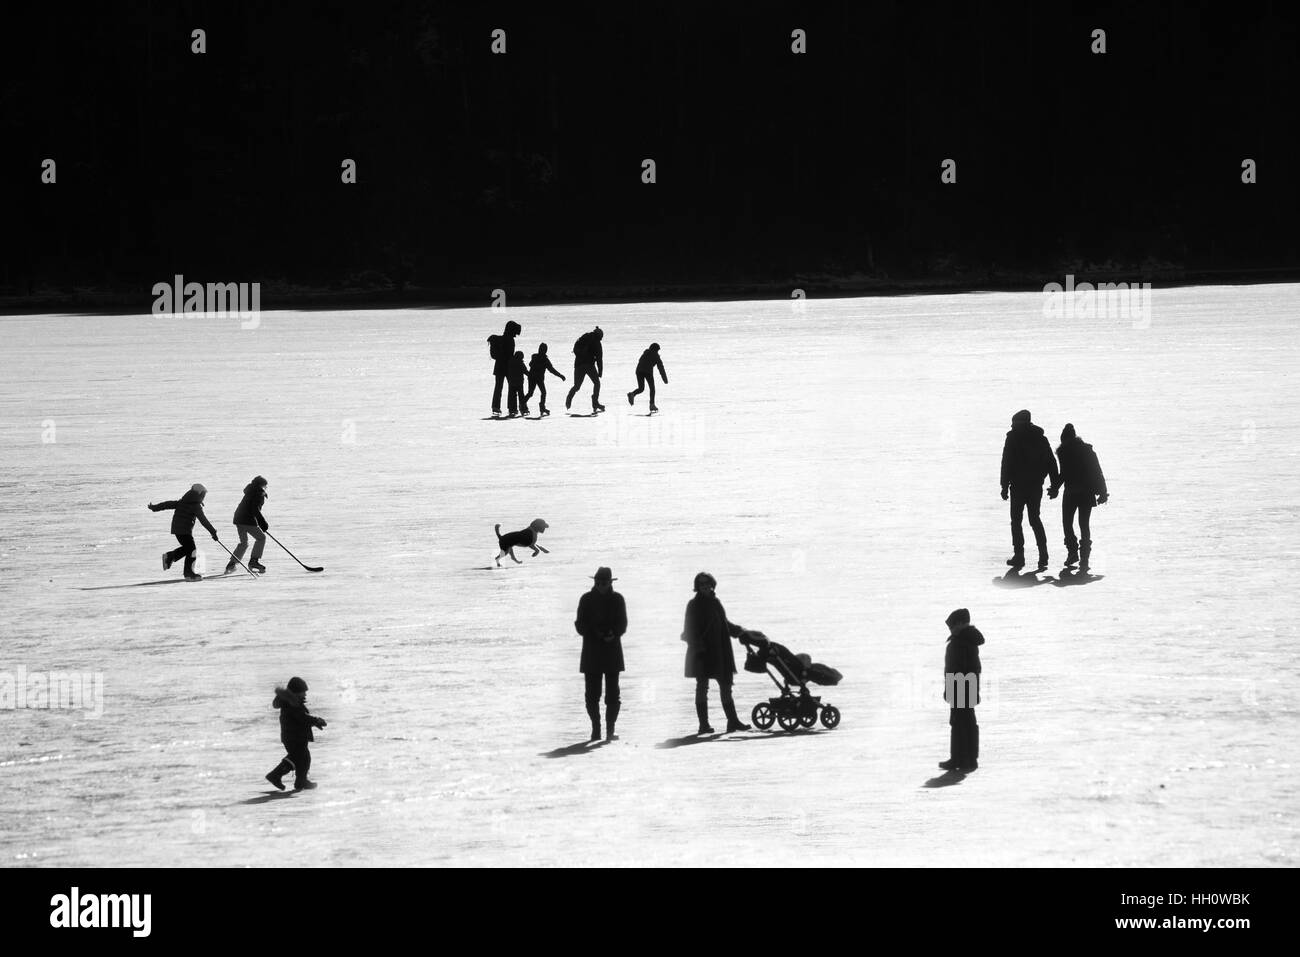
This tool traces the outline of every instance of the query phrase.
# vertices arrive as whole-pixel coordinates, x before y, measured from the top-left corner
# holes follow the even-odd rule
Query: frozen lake
[[[266,865],[291,857],[302,864],[950,864],[957,841],[991,865],[1295,865],[1300,862],[1297,773],[1297,504],[1300,398],[1295,285],[1156,289],[1149,321],[1045,318],[1039,293],[810,301],[801,312],[785,301],[380,312],[266,312],[255,330],[229,318],[0,317],[0,596],[4,610],[0,673],[71,671],[103,674],[103,710],[0,710],[0,863],[8,865]],[[822,693],[844,713],[838,730],[792,735],[748,733],[695,742],[692,683],[683,678],[682,616],[695,571],[713,571],[730,618],[843,671],[844,683]],[[1055,443],[1065,421],[1097,448],[1113,497],[1093,514],[1093,582],[1056,588],[1063,553],[1058,502],[1043,502],[1053,564],[1037,587],[998,587],[1010,544],[997,467],[1011,413],[1027,406]],[[159,580],[170,518],[144,507],[204,482],[209,515],[229,545],[240,491],[255,473],[270,479],[270,530],[322,575],[309,575],[270,542],[264,579],[83,591],[84,587]],[[607,413],[596,419],[565,416],[562,383],[552,378],[549,420],[491,422],[487,335],[517,320],[526,356],[544,339],[567,376],[574,337],[599,323],[605,330]],[[619,742],[571,750],[587,737],[573,612],[597,565],[612,565],[630,612]],[[987,636],[980,770],[951,787],[928,787],[948,749],[942,682],[946,614],[960,605]],[[309,680],[311,708],[331,722],[313,745],[315,792],[271,798],[262,776],[281,756],[272,688],[297,673]],[[669,376],[654,419],[625,403],[637,356],[658,340]],[[542,516],[551,553],[495,572],[493,523],[512,531]],[[744,714],[772,688],[766,678],[741,672],[735,695]],[[200,534],[210,571],[226,554]]]

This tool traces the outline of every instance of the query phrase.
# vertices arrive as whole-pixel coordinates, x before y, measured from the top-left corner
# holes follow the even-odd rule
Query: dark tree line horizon
[[[573,4],[561,8],[401,1],[266,9],[257,3],[145,3],[16,11],[3,41],[4,295],[21,295],[34,286],[144,287],[180,272],[198,281],[284,281],[324,285],[359,278],[447,287],[475,282],[710,283],[864,274],[900,280],[995,272],[1053,274],[1074,263],[1157,264],[1227,272],[1300,267],[1296,225],[1300,172],[1295,136],[1297,12],[1287,3],[1235,6],[855,3]],[[1241,184],[1242,159],[1258,162],[1258,184]],[[57,185],[39,183],[44,158],[57,161]],[[1090,32],[1106,29],[1108,53],[1090,53]],[[957,161],[957,184],[940,184],[940,162]],[[507,54],[490,53],[492,29],[506,29]],[[357,161],[357,185],[339,182],[344,158]],[[807,31],[807,54],[790,52],[792,29]],[[205,29],[207,53],[190,53],[192,29]],[[655,159],[658,183],[641,183],[642,159]]]

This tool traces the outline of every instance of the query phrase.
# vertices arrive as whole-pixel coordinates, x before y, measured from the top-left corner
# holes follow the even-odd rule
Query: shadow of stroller
[[[557,748],[548,752],[543,752],[539,756],[550,758],[559,758],[589,753],[598,749],[609,743],[605,740],[595,741],[585,740],[575,744]]]
[[[1013,568],[1007,571],[1005,575],[996,577],[992,580],[992,584],[1005,588],[1025,588],[1054,583],[1054,579],[1049,575],[1044,578],[1038,578],[1038,570],[1025,571],[1022,575],[1017,569]]]
[[[1056,587],[1064,587],[1074,585],[1082,585],[1099,580],[1105,576],[1094,575],[1089,572],[1066,568],[1060,572],[1058,579],[1050,581]]]
[[[238,802],[233,806],[244,805],[255,805],[267,803],[275,800],[291,798],[296,794],[291,790],[280,791],[276,790],[248,799]]]
[[[929,779],[923,784],[922,788],[938,788],[949,787],[960,784],[967,776],[965,772],[957,771],[949,771],[940,776]]]

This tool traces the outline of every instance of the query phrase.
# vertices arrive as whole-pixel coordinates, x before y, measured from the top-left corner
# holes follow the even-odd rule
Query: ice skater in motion
[[[696,680],[695,704],[701,735],[714,733],[708,718],[708,684],[710,679],[717,682],[724,711],[728,721],[726,732],[750,731],[750,725],[743,723],[737,715],[732,694],[732,686],[737,669],[730,639],[745,634],[745,629],[729,621],[722,605],[715,595],[716,579],[708,572],[699,572],[694,579],[694,596],[687,604],[681,640],[686,643],[685,676]]]
[[[1090,515],[1094,506],[1108,502],[1108,492],[1105,479],[1097,456],[1091,445],[1085,442],[1077,435],[1073,424],[1067,423],[1061,433],[1061,443],[1057,450],[1060,466],[1058,485],[1065,485],[1062,500],[1062,523],[1067,554],[1066,566],[1072,566],[1077,562],[1081,572],[1088,572],[1091,547],[1090,528]],[[1079,537],[1075,536],[1073,525],[1077,510],[1079,525]]]
[[[668,383],[662,360],[659,354],[660,348],[659,343],[653,343],[641,355],[636,368],[637,388],[627,394],[629,404],[634,406],[634,398],[648,387],[649,391],[650,412],[658,411],[655,401],[655,387],[654,372],[656,367],[665,385]]]
[[[593,576],[594,586],[580,598],[574,626],[583,639],[580,667],[585,679],[585,701],[587,713],[591,721],[591,741],[601,741],[600,699],[603,679],[606,705],[605,728],[605,741],[616,740],[615,728],[620,709],[619,675],[624,669],[624,655],[620,640],[628,625],[624,598],[611,587],[615,579],[610,568],[601,566]]]
[[[526,398],[523,392],[523,387],[527,372],[523,351],[516,351],[511,359],[508,370],[508,383],[509,395],[508,400],[509,416],[514,417],[518,413],[526,417],[528,413]]]
[[[974,707],[979,703],[979,686],[981,671],[979,648],[986,641],[979,630],[970,624],[970,612],[962,607],[952,612],[944,622],[950,630],[945,655],[945,675],[944,698],[950,709],[950,759],[938,764],[942,770],[965,773],[978,769],[979,731]]]
[[[495,558],[496,566],[500,568],[500,558],[507,555],[517,563],[522,563],[514,554],[513,549],[517,547],[531,547],[533,557],[537,556],[539,551],[549,554],[549,551],[537,543],[537,537],[549,527],[546,522],[539,518],[533,520],[527,528],[503,536],[500,532],[500,524],[494,526],[499,548],[499,553]]]
[[[501,413],[501,397],[508,373],[510,364],[515,352],[515,337],[522,332],[521,326],[512,320],[507,322],[501,334],[489,336],[490,357],[494,360],[493,372],[495,377],[495,385],[492,400],[492,414],[498,417]],[[510,398],[509,410],[512,414],[517,411],[513,394]]]
[[[282,779],[290,770],[295,772],[294,791],[316,788],[316,783],[307,778],[311,763],[309,743],[314,741],[313,728],[324,729],[327,725],[325,719],[311,714],[307,707],[308,686],[301,677],[292,677],[286,687],[276,687],[272,706],[280,711],[281,740],[287,753],[277,766],[264,777],[278,790],[284,790]]]
[[[204,514],[203,502],[208,490],[202,484],[196,483],[178,500],[166,501],[158,504],[148,503],[150,511],[174,510],[170,531],[179,541],[179,547],[162,555],[163,571],[168,570],[177,559],[184,558],[184,579],[192,581],[201,580],[202,576],[194,572],[196,546],[193,536],[193,528],[196,520],[206,528],[214,541],[218,541],[218,533]]]
[[[597,326],[591,331],[580,336],[573,345],[574,361],[574,383],[566,397],[566,409],[570,409],[573,398],[577,394],[586,378],[590,377],[593,385],[592,402],[593,414],[604,411],[605,407],[599,402],[600,382],[603,372],[603,331]]]
[[[243,489],[243,497],[233,516],[233,520],[239,535],[239,542],[225,568],[225,574],[233,574],[239,566],[239,562],[243,557],[248,546],[248,538],[252,538],[254,542],[251,556],[246,567],[259,573],[265,573],[266,569],[260,562],[266,540],[265,532],[270,528],[261,511],[268,496],[266,478],[258,475]]]
[[[1026,509],[1038,549],[1038,569],[1046,568],[1048,563],[1046,536],[1040,514],[1044,478],[1051,476],[1050,498],[1056,498],[1059,479],[1056,460],[1043,429],[1031,422],[1031,412],[1021,409],[1012,417],[1012,428],[1006,434],[1001,464],[1001,498],[1010,502],[1013,555],[1006,563],[1015,569],[1025,565],[1022,519]]]
[[[559,377],[562,381],[566,381],[566,377],[559,373],[552,364],[547,353],[548,347],[546,343],[540,343],[537,352],[531,358],[529,365],[529,389],[524,399],[530,401],[535,391],[540,391],[540,399],[539,416],[546,416],[550,414],[546,406],[546,394],[545,375],[549,372]]]

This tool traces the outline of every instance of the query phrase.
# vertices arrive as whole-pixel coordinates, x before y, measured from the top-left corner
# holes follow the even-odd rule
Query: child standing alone
[[[314,740],[313,728],[324,729],[328,723],[322,718],[311,714],[306,706],[307,684],[302,678],[296,676],[291,678],[286,687],[276,687],[273,706],[280,710],[281,741],[285,747],[287,754],[273,770],[266,775],[266,779],[279,790],[284,790],[283,776],[291,770],[295,772],[295,791],[316,788],[316,783],[308,779],[311,758],[308,744]]]

